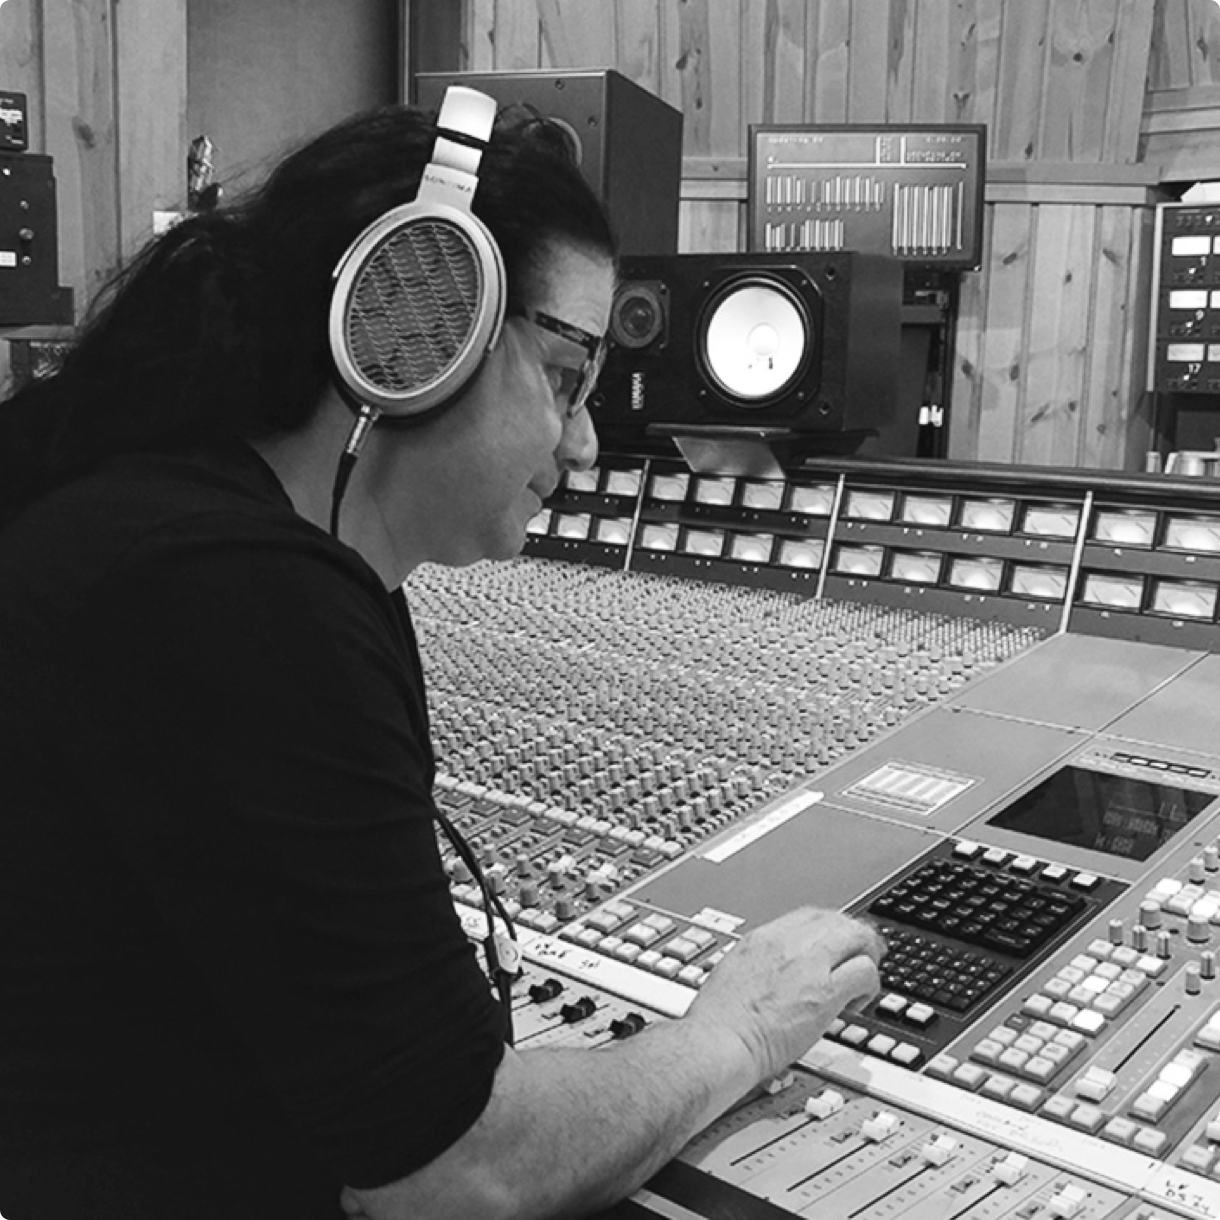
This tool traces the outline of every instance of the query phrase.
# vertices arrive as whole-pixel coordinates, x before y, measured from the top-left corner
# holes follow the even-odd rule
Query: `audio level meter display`
[[[888,254],[912,264],[962,269],[977,268],[981,257],[986,128],[981,125],[906,126],[902,125],[752,125],[750,130],[749,203],[750,248],[755,251],[856,251]]]

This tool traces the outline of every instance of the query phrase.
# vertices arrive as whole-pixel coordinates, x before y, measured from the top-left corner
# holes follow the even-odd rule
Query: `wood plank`
[[[1039,121],[1045,84],[1046,32],[1048,25],[1048,0],[1022,0],[1017,5],[1009,4],[1004,8],[1004,27],[1000,50],[997,120],[991,154],[994,159],[1006,161],[1033,160],[1041,157],[1039,142]]]
[[[1089,309],[1090,329],[1088,340],[1087,393],[1078,465],[1089,468],[1124,469],[1127,457],[1127,433],[1144,371],[1133,367],[1135,352],[1133,278],[1134,231],[1141,214],[1139,209],[1117,207],[1097,208],[1097,227],[1094,260],[1095,268],[1093,298]]]
[[[1031,312],[1028,326],[1025,397],[1017,434],[1016,460],[1041,465],[1075,465],[1079,459],[1085,400],[1096,211],[1094,207],[1069,205],[1039,205],[1036,215],[1032,268],[1029,286]]]
[[[1105,141],[1106,107],[1111,91],[1115,40],[1118,36],[1119,0],[1076,0],[1051,6],[1054,19],[1048,37],[1049,55],[1048,74],[1041,117],[1040,148],[1043,158],[1073,161],[1099,161]]]
[[[6,90],[24,93],[27,99],[27,134],[29,151],[39,153],[47,152],[48,127],[45,100],[46,85],[44,63],[45,49],[43,41],[44,8],[54,0],[11,0],[5,5],[0,5],[0,80]]]
[[[661,23],[656,0],[614,0],[615,34],[617,50],[617,69],[640,86],[659,96],[661,92]]]
[[[1150,60],[1149,86],[1152,90],[1192,85],[1190,63],[1187,0],[1156,0],[1154,7],[1154,24]]]
[[[915,65],[916,13],[915,0],[891,0],[886,57],[886,121],[894,123],[909,123],[913,121]]]
[[[660,97],[684,113],[684,147],[689,138],[690,116],[686,114],[683,103],[683,39],[681,22],[680,5],[666,0],[657,0],[659,12],[660,60],[661,84]]]
[[[1216,82],[1220,77],[1220,9],[1213,0],[1188,0],[1186,14],[1187,36],[1187,47],[1189,55],[1191,85]]]
[[[582,68],[614,68],[618,64],[616,14],[613,4],[601,0],[591,3],[586,0],[537,0],[540,32],[540,66],[565,69]]]
[[[712,151],[712,129],[711,120],[712,86],[709,61],[711,36],[707,0],[696,3],[680,3],[677,14],[677,42],[670,53],[679,84],[680,100],[677,104],[684,114],[683,151],[699,155],[710,155]]]
[[[1101,160],[1132,164],[1139,159],[1139,145],[1146,82],[1149,75],[1155,6],[1144,0],[1121,0],[1121,11],[1117,20],[1115,53],[1108,100],[1105,141]]]
[[[739,204],[731,201],[684,200],[680,201],[678,250],[683,253],[736,253],[741,249]]]
[[[746,135],[743,117],[742,0],[702,0],[708,7],[707,79],[708,85],[705,96],[710,112],[710,152],[714,155],[743,155],[746,150]],[[749,71],[757,73],[760,65],[750,64]]]
[[[959,20],[963,31],[958,59],[957,84],[952,100],[950,116],[954,121],[986,124],[988,131],[989,157],[997,118],[999,72],[1004,0],[959,0]]]
[[[880,123],[886,120],[886,91],[888,83],[888,53],[890,0],[855,0],[851,7],[850,48],[847,107],[848,121],[855,123]]]
[[[496,0],[463,0],[462,42],[460,55],[462,70],[490,72],[495,69],[495,24]]]
[[[961,32],[955,28],[956,0],[935,0],[934,4],[920,3],[917,8],[914,81],[912,105],[912,121],[919,123],[938,123],[947,121],[952,109],[948,95],[950,88],[950,62]]]
[[[53,159],[57,187],[60,283],[73,289],[75,314],[79,319],[91,298],[119,265],[116,135],[111,7],[107,0],[91,0],[84,4],[68,4],[60,0],[42,0],[46,130],[45,150]],[[7,19],[9,5],[0,11],[0,28]]]
[[[949,399],[947,454],[952,460],[978,460],[980,456],[980,436],[985,379],[984,374],[987,294],[992,254],[995,207],[985,207],[981,271],[963,274],[959,291],[958,323],[954,343],[954,356]]]
[[[807,27],[808,63],[807,74],[806,113],[812,123],[842,123],[847,121],[851,20],[849,0],[820,0],[818,4],[810,5]]]
[[[1145,389],[1147,364],[1149,353],[1152,300],[1148,290],[1149,270],[1153,266],[1155,247],[1155,208],[1140,208],[1132,213],[1128,291],[1128,334],[1131,347],[1127,365],[1130,371],[1130,383],[1122,388],[1123,397],[1128,406],[1121,432],[1125,447],[1123,469],[1143,471],[1146,454],[1153,446],[1153,398]],[[1115,448],[1121,438],[1115,437]]]
[[[1183,113],[1196,109],[1210,109],[1220,106],[1220,84],[1208,83],[1190,87],[1162,89],[1148,92],[1143,108],[1146,123],[1156,121],[1158,115]]]
[[[978,416],[977,455],[980,460],[1010,462],[1016,459],[1018,419],[1023,408],[1026,370],[1026,337],[1030,310],[1028,297],[1034,208],[1024,204],[996,205],[993,209],[991,258],[984,270],[986,278],[986,303],[982,326],[982,387]]]
[[[151,237],[154,211],[181,209],[186,195],[186,155],[189,142],[186,124],[187,53],[187,0],[125,0],[115,7],[115,31],[120,199],[119,232],[121,257],[128,257]]]
[[[541,67],[541,39],[538,0],[497,0],[494,16],[494,71],[507,71],[535,69]]]
[[[757,123],[801,123],[804,118],[806,82],[806,7],[802,0],[744,0],[742,8],[742,119],[746,126]]]
[[[1186,182],[1220,179],[1220,119],[1204,127],[1189,131],[1145,136],[1141,141],[1142,154],[1147,163],[1157,168],[1159,179],[1164,182]]]

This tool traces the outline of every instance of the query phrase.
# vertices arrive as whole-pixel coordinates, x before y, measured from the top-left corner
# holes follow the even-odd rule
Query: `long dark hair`
[[[0,405],[0,522],[42,493],[117,454],[175,448],[225,436],[255,437],[295,429],[308,421],[331,374],[326,329],[333,268],[354,237],[383,212],[414,197],[435,137],[435,115],[410,108],[396,107],[354,116],[287,155],[258,188],[232,203],[188,218],[144,248],[103,290],[59,372],[24,388]],[[506,264],[510,310],[522,305],[549,244],[559,240],[612,256],[615,243],[602,206],[574,163],[561,129],[520,108],[503,112],[481,165],[474,209],[496,238]]]

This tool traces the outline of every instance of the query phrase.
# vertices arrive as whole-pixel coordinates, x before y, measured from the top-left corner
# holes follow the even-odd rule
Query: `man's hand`
[[[806,907],[795,910],[746,935],[711,973],[685,1020],[712,1022],[735,1031],[742,1039],[763,1080],[784,1070],[812,1046],[846,1005],[871,997],[879,990],[878,967],[885,950],[883,939],[869,924],[838,912]]]

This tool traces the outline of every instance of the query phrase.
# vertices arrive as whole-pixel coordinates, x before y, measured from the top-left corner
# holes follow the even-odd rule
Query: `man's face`
[[[587,409],[570,410],[569,392],[589,354],[578,341],[526,318],[507,317],[503,337],[463,401],[437,422],[436,460],[428,471],[432,514],[428,524],[430,560],[454,565],[517,555],[524,546],[526,527],[567,469],[588,469],[597,457],[597,440]],[[613,263],[568,246],[556,247],[538,279],[537,299],[529,303],[535,311],[594,337],[606,332],[614,288]]]

